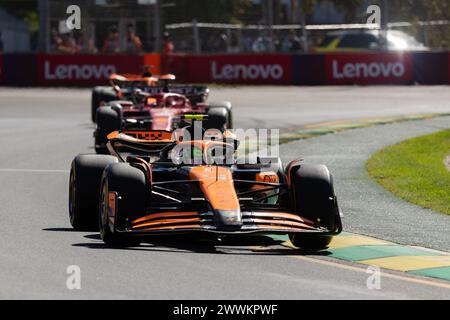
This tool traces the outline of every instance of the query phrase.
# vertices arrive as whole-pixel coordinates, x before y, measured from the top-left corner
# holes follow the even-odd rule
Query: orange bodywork
[[[149,77],[142,77],[142,75],[134,74],[120,74],[122,75],[116,74],[111,74],[110,78],[109,78],[111,82],[138,82],[138,81],[146,84],[149,86],[153,86],[159,81],[158,77],[153,77],[155,76]]]
[[[162,212],[164,213],[153,214],[137,219],[132,223],[134,223],[138,226],[139,224],[143,224],[144,222],[148,222],[154,220],[164,218],[178,218],[196,216],[198,215],[198,212]]]
[[[159,75],[155,75],[148,77],[143,77],[142,75],[138,74],[111,74],[109,78],[110,82],[114,83],[115,82],[141,82],[149,86],[155,86],[158,82],[159,80],[166,81],[175,81],[176,79],[175,75],[171,74]]]
[[[200,189],[201,189],[204,195],[215,210],[239,210],[240,208],[239,201],[236,194],[232,174],[229,168],[217,166],[196,166],[198,167],[193,167],[189,173],[190,178],[194,180],[199,180]]]
[[[172,141],[172,133],[167,131],[124,131],[123,134],[130,136],[139,140],[152,141]]]
[[[256,181],[259,182],[274,183],[278,183],[279,181],[278,175],[274,172],[262,172],[257,174],[256,175]]]
[[[168,143],[173,142],[172,133],[168,131],[163,131],[155,130],[153,131],[122,131],[124,132],[115,131],[111,133],[107,136],[108,140],[116,139],[125,141],[145,143],[159,142],[166,142]]]
[[[115,217],[117,208],[117,193],[115,192],[109,192],[108,197],[108,219],[110,224],[114,225],[115,221]]]

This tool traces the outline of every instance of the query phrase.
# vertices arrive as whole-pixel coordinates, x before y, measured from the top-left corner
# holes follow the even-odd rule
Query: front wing
[[[274,211],[248,211],[242,212],[242,225],[239,229],[231,231],[221,229],[216,222],[214,218],[214,213],[210,212],[198,213],[200,212],[167,212],[153,213],[141,218],[131,221],[126,229],[118,232],[140,235],[163,234],[202,233],[209,233],[219,235],[271,234],[315,233],[325,235],[334,235],[339,234],[342,230],[339,214],[336,218],[339,220],[337,224],[336,230],[329,230],[325,228],[316,226],[314,222],[291,213]]]

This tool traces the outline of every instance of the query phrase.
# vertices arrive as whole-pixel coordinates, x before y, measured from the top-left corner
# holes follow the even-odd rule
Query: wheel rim
[[[108,184],[104,183],[102,188],[102,192],[100,206],[100,220],[99,218],[100,231],[103,238],[104,236],[106,231],[108,218],[107,211],[108,213],[108,190],[107,185]]]

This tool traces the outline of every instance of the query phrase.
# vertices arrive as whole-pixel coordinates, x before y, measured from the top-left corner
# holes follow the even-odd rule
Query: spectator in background
[[[243,49],[243,52],[251,52],[252,50],[252,45],[253,41],[251,37],[249,36],[244,36],[243,38],[242,36],[241,43],[242,41],[241,45]]]
[[[87,40],[87,44],[85,48],[85,52],[83,53],[90,54],[97,54],[98,52],[98,50],[95,44],[95,43],[94,39],[91,38]]]
[[[129,54],[138,54],[142,52],[142,43],[140,39],[135,33],[133,26],[131,24],[127,25],[127,31],[126,48],[126,52]]]
[[[0,30],[0,54],[3,53],[4,47],[3,41],[2,38],[2,33]]]
[[[90,38],[86,40],[83,32],[79,32],[77,37],[76,40],[77,49],[77,53],[82,54],[97,54],[98,50],[95,45],[95,41],[91,38]]]
[[[118,54],[120,51],[120,37],[118,29],[116,26],[111,26],[109,30],[108,34],[104,41],[103,45],[102,50],[101,50],[103,54]]]
[[[222,32],[218,38],[217,46],[216,50],[219,52],[228,52],[228,42],[229,40],[227,34],[223,33]]]
[[[75,38],[76,44],[76,53],[84,53],[85,51],[85,43],[84,36],[83,32],[80,31],[76,36]]]
[[[69,32],[61,35],[61,40],[56,48],[58,53],[67,54],[75,54],[77,51],[77,47],[76,42],[71,33]]]
[[[301,41],[300,40],[297,36],[294,30],[291,30],[288,36],[283,43],[282,47],[282,51],[284,52],[293,53],[297,53],[301,51],[302,49]]]
[[[61,38],[57,31],[54,29],[52,29],[51,32],[51,41],[50,48],[51,52],[57,52],[62,43],[62,39]]]
[[[232,53],[239,53],[241,48],[240,49],[240,44],[238,39],[236,35],[234,34],[232,34],[230,41],[230,45],[229,52]]]
[[[174,46],[173,42],[171,41],[170,36],[168,32],[164,32],[163,37],[163,54],[165,55],[169,55],[173,54],[175,49]]]
[[[269,45],[268,41],[270,41],[264,36],[260,36],[253,42],[252,47],[252,51],[256,53],[261,53],[270,51],[269,50]]]

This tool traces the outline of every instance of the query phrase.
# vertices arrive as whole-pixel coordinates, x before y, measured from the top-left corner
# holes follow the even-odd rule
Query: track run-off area
[[[450,299],[450,281],[444,280],[450,272],[450,216],[426,210],[396,198],[368,177],[364,164],[372,153],[384,147],[409,138],[450,128],[450,117],[446,116],[367,127],[282,144],[279,149],[283,162],[302,157],[307,163],[322,163],[328,166],[334,177],[336,191],[344,217],[344,234],[336,238],[329,250],[314,254],[292,249],[283,237],[261,237],[257,239],[244,239],[242,243],[224,242],[213,246],[201,242],[165,240],[157,243],[145,243],[138,248],[114,249],[105,247],[96,232],[73,232],[68,221],[68,183],[70,162],[78,153],[93,153],[93,125],[90,121],[90,90],[54,88],[0,88],[0,267],[0,298],[27,299],[338,299]],[[235,128],[280,128],[285,134],[313,124],[415,115],[450,112],[450,91],[447,86],[415,87],[216,87],[212,86],[210,100],[228,100],[233,103]],[[73,265],[79,266],[81,271],[81,290],[67,290],[67,268]],[[367,284],[372,272],[369,266],[382,268],[379,288],[368,288]]]

